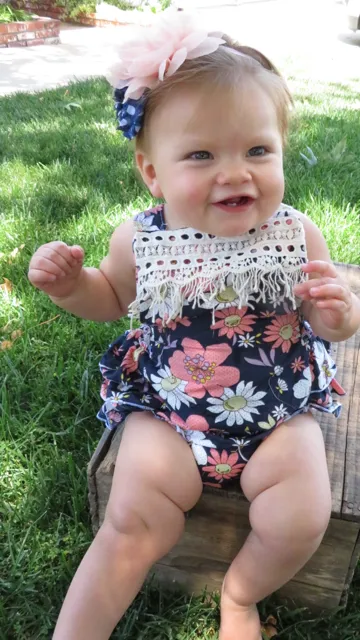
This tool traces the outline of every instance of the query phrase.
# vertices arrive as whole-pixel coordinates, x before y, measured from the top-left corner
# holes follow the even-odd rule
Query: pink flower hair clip
[[[115,90],[115,107],[119,123],[118,127],[129,140],[135,137],[140,130],[142,125],[145,105],[144,93],[175,73],[186,59],[192,59],[206,55],[215,51],[221,44],[225,44],[219,33],[208,32],[197,25],[193,15],[168,9],[159,18],[152,26],[141,30],[136,38],[119,46],[116,51],[119,60],[110,70],[108,80]]]

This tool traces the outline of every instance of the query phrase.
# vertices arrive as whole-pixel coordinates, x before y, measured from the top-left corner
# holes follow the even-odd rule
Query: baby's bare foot
[[[255,604],[247,607],[238,605],[223,592],[221,602],[221,623],[220,627],[219,640],[261,640],[261,629],[260,620],[257,608]]]

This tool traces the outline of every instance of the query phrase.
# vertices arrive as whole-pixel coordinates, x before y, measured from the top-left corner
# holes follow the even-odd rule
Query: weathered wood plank
[[[343,497],[341,513],[342,518],[360,522],[360,400],[359,396],[360,382],[360,330],[345,343],[346,349],[342,374],[344,378],[344,386],[348,392],[349,406],[347,417],[347,430]],[[352,265],[342,265],[341,268],[353,292],[360,298],[360,267]],[[350,344],[353,349],[350,351]]]
[[[360,528],[358,534],[358,536],[354,548],[351,560],[349,565],[348,572],[346,577],[345,584],[341,600],[341,605],[346,605],[348,597],[349,590],[353,579],[355,570],[358,565],[360,557]]]
[[[314,612],[334,609],[338,606],[341,599],[341,591],[334,589],[325,591],[314,585],[305,584],[292,580],[283,587],[277,592],[282,602],[286,602],[290,606],[302,606],[307,607]],[[205,590],[203,575],[191,574],[183,570],[159,563],[153,567],[149,575],[149,580],[153,579],[158,583],[164,585],[167,589],[172,588],[177,590],[181,589],[188,593],[193,593],[200,596]],[[222,581],[220,578],[214,577],[210,573],[207,577],[206,585],[206,589],[209,593],[221,590]]]
[[[204,574],[204,583],[208,575],[221,579],[244,542],[250,530],[248,515],[248,505],[244,502],[232,503],[219,497],[214,507],[214,496],[203,495],[198,504],[192,511],[186,525],[185,533],[180,541],[160,563],[193,573]],[[312,584],[324,590],[333,589],[335,584],[337,590],[343,591],[345,587],[349,568],[357,541],[360,524],[332,519],[321,545],[315,554],[296,576],[296,580],[307,585]]]
[[[347,500],[355,506],[356,496],[360,494],[360,476],[359,469],[355,470],[351,457],[352,445],[347,442],[350,435],[350,428],[354,434],[354,427],[350,427],[351,422],[359,419],[355,410],[360,411],[355,388],[360,386],[360,373],[356,371],[356,363],[359,359],[360,341],[360,331],[345,342],[333,344],[332,349],[334,359],[337,363],[338,371],[337,379],[347,392],[346,396],[340,399],[343,405],[340,417],[336,419],[330,415],[316,413],[316,417],[321,426],[325,443],[332,494],[332,517],[343,517],[346,512],[343,503],[344,495],[348,486]],[[345,278],[356,295],[360,295],[360,267],[338,263],[337,267],[341,275]],[[357,442],[358,464],[360,453],[360,441]],[[355,507],[351,513],[356,516]],[[360,510],[356,518],[360,520]]]

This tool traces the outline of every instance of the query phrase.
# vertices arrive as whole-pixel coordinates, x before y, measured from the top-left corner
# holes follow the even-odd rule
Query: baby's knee
[[[107,546],[112,549],[115,558],[118,552],[132,559],[140,558],[140,554],[143,561],[145,556],[149,555],[149,543],[151,535],[147,524],[136,511],[125,506],[121,509],[107,509],[104,519],[98,534]]]
[[[329,484],[325,480],[323,484],[318,485],[294,479],[296,481],[282,482],[270,488],[258,496],[250,506],[250,520],[253,529],[269,543],[276,545],[288,544],[294,546],[307,543],[315,545],[317,540],[320,545],[321,540],[327,529],[331,515],[331,493]]]
[[[141,563],[146,562],[152,564],[168,553],[181,536],[183,531],[185,518],[183,512],[171,504],[170,511],[162,509],[161,505],[154,505],[153,513],[149,513],[148,510],[138,510],[126,502],[122,505],[117,503],[116,508],[111,504],[107,509],[102,527],[104,534],[133,558],[138,559]]]

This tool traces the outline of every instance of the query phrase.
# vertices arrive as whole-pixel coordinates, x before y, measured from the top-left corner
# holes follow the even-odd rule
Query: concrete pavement
[[[198,8],[205,23],[215,30],[223,30],[246,44],[257,47],[272,59],[279,68],[288,74],[299,73],[310,79],[335,82],[342,82],[348,79],[360,81],[360,31],[354,34],[346,29],[342,4],[333,0],[236,0],[229,0],[229,5],[211,0],[200,0],[199,4],[211,5]],[[71,80],[103,75],[113,56],[115,43],[131,37],[132,27],[93,28],[64,25],[61,31],[61,44],[32,47],[0,49],[0,96],[19,91],[35,91],[66,84]]]

